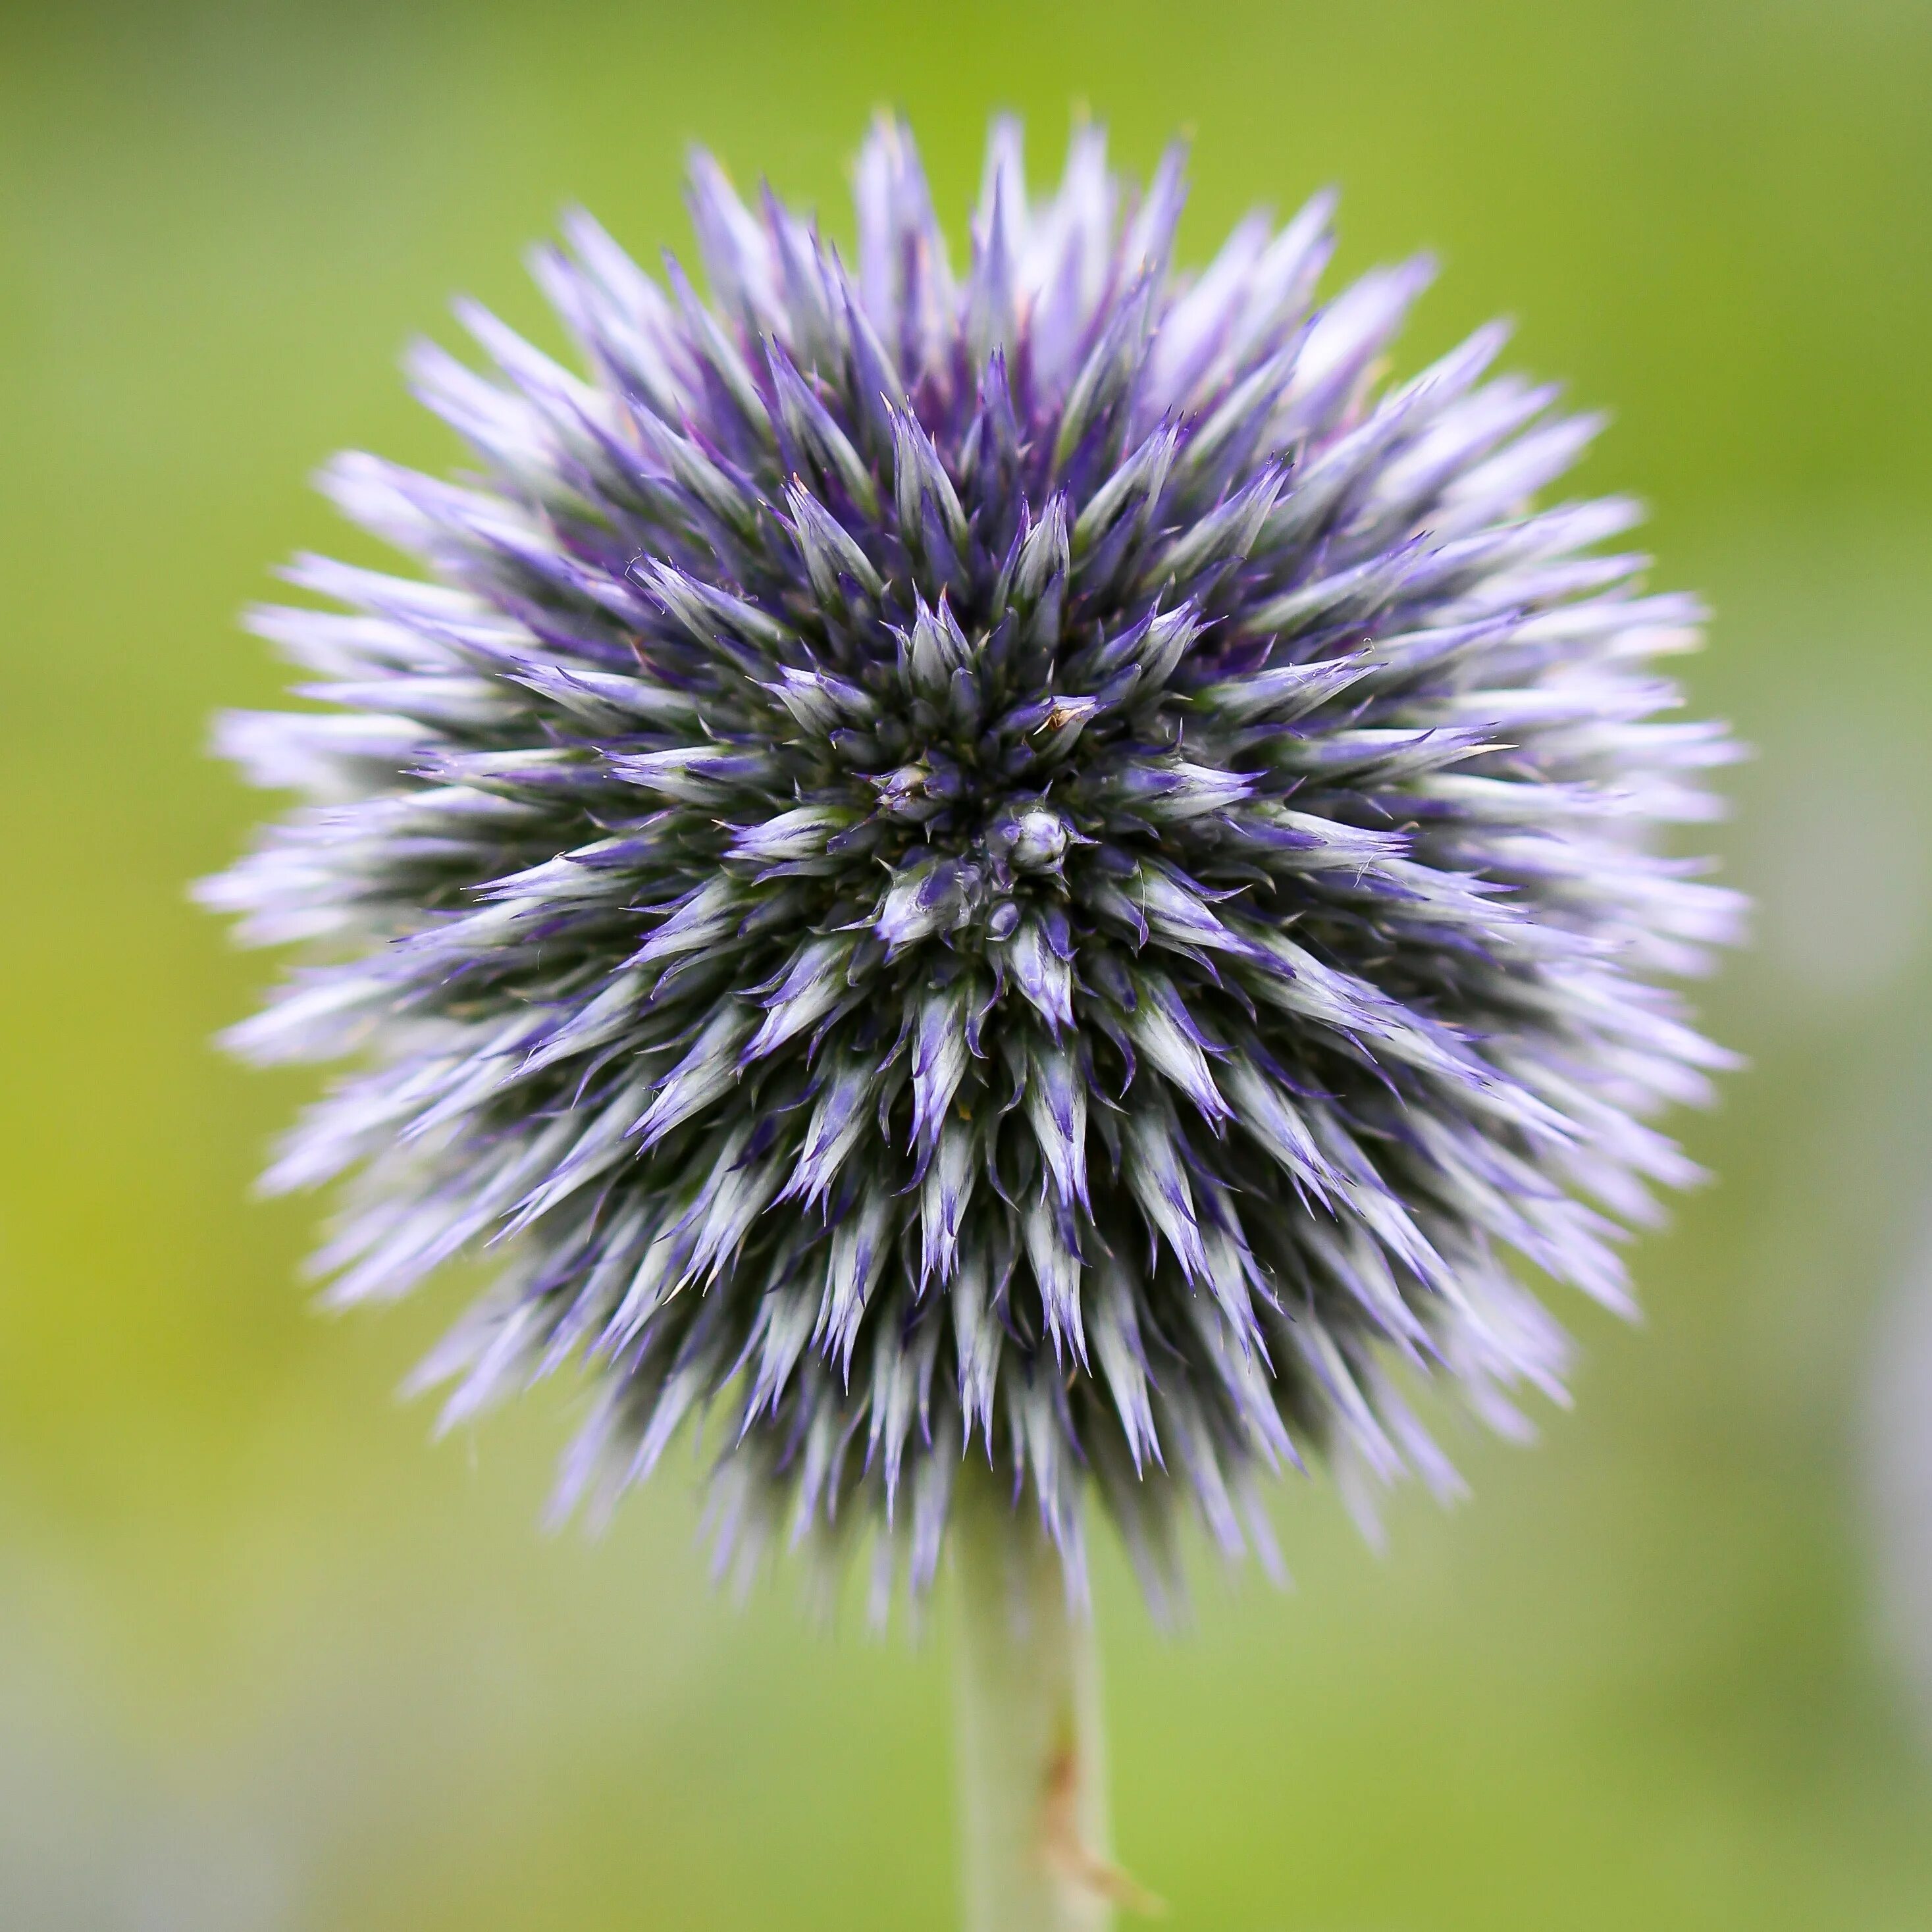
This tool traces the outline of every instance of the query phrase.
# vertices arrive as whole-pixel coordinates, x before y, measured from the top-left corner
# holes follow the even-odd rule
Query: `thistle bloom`
[[[1105,1502],[1156,1598],[1172,1586],[1180,1498],[1226,1547],[1269,1546],[1256,1476],[1318,1453],[1350,1477],[1454,1483],[1400,1386],[1432,1382],[1507,1431],[1522,1384],[1560,1396],[1564,1343],[1516,1268],[1625,1306],[1616,1237],[1693,1170],[1649,1121],[1720,1064],[1660,982],[1700,968],[1738,907],[1664,845],[1664,828],[1711,814],[1698,776],[1732,752],[1720,726],[1661,720],[1678,694],[1652,662],[1695,643],[1696,604],[1636,587],[1643,558],[1603,548],[1637,518],[1622,498],[1532,507],[1598,426],[1552,412],[1554,391],[1486,373],[1504,332],[1488,327],[1410,381],[1381,387],[1384,353],[1429,267],[1382,269],[1319,303],[1330,204],[1241,223],[1198,275],[1171,266],[1182,168],[1172,154],[1138,196],[1108,173],[1099,134],[1077,132],[1058,194],[1030,196],[1012,126],[994,130],[964,275],[955,274],[907,130],[882,123],[857,164],[855,264],[768,194],[751,209],[701,155],[689,191],[708,298],[670,261],[661,285],[580,214],[535,270],[583,357],[573,374],[473,307],[460,312],[494,370],[418,350],[417,391],[476,452],[461,484],[348,455],[324,479],[350,517],[421,562],[429,581],[303,557],[291,577],[343,609],[269,608],[254,624],[320,681],[298,688],[326,709],[230,716],[220,744],[257,782],[309,798],[205,893],[255,943],[308,942],[315,956],[232,1040],[254,1058],[355,1061],[292,1136],[267,1179],[278,1190],[356,1176],[319,1262],[339,1303],[394,1297],[464,1251],[496,1247],[503,1271],[429,1365],[454,1419],[573,1359],[598,1390],[560,1498],[613,1498],[707,1406],[724,1412],[715,1507],[722,1551],[752,1551],[774,1524],[819,1546],[876,1528],[882,1577],[932,1577],[962,1456],[983,1456],[1036,1510],[1079,1586],[1082,1492]]]

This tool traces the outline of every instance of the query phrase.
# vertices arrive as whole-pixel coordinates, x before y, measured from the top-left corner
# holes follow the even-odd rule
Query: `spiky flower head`
[[[1139,195],[1108,172],[1099,133],[1077,131],[1057,194],[1029,195],[1014,126],[994,129],[964,274],[955,273],[907,130],[881,123],[857,162],[856,265],[768,194],[751,209],[700,154],[688,192],[709,297],[670,260],[659,284],[580,214],[535,270],[582,356],[574,374],[474,307],[460,313],[494,368],[417,351],[417,392],[474,450],[477,473],[451,483],[351,454],[325,481],[353,520],[419,561],[429,581],[303,557],[292,578],[344,610],[268,609],[254,626],[314,674],[317,710],[230,716],[220,740],[256,780],[310,798],[206,893],[255,942],[308,941],[317,955],[233,1042],[262,1060],[355,1058],[272,1169],[276,1189],[356,1175],[319,1264],[340,1303],[392,1298],[464,1251],[501,1244],[503,1273],[427,1368],[457,1382],[450,1418],[574,1359],[598,1391],[561,1492],[608,1498],[649,1469],[695,1412],[721,1408],[720,1548],[749,1550],[774,1522],[820,1546],[876,1528],[880,1570],[931,1580],[962,1456],[984,1455],[1038,1510],[1080,1580],[1082,1492],[1103,1498],[1156,1595],[1171,1584],[1178,1497],[1230,1549],[1267,1542],[1256,1472],[1318,1451],[1354,1474],[1454,1482],[1397,1386],[1432,1378],[1507,1430],[1515,1385],[1560,1394],[1562,1338],[1513,1271],[1520,1264],[1622,1306],[1616,1232],[1690,1171],[1648,1117],[1702,1094],[1716,1061],[1658,981],[1700,967],[1738,907],[1664,848],[1660,827],[1709,814],[1697,773],[1730,754],[1720,727],[1660,720],[1678,697],[1651,662],[1695,640],[1695,604],[1636,588],[1642,558],[1600,550],[1636,518],[1621,498],[1532,508],[1597,426],[1551,413],[1554,392],[1486,373],[1504,333],[1487,328],[1409,382],[1380,387],[1384,350],[1429,268],[1383,269],[1318,303],[1331,211],[1320,197],[1281,229],[1251,216],[1198,275],[1171,266],[1183,171],[1172,154]]]

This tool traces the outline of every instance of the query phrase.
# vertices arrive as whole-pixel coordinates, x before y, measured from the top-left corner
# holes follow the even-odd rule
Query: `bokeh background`
[[[297,545],[346,546],[304,478],[338,445],[440,466],[454,452],[402,393],[395,356],[463,289],[540,328],[519,251],[579,197],[641,255],[685,240],[676,171],[693,137],[843,224],[846,158],[875,105],[912,111],[943,206],[964,212],[989,110],[1020,108],[1049,167],[1082,102],[1142,171],[1174,129],[1196,138],[1188,246],[1198,256],[1246,205],[1342,185],[1345,268],[1432,244],[1447,269],[1408,344],[1410,368],[1494,310],[1520,318],[1516,359],[1618,413],[1584,480],[1648,496],[1660,582],[1707,588],[1720,617],[1692,688],[1760,746],[1723,837],[1729,876],[1759,896],[1760,943],[1710,996],[1712,1025],[1754,1063],[1688,1138],[1722,1178],[1636,1256],[1648,1322],[1635,1331],[1574,1306],[1587,1366],[1536,1454],[1463,1443],[1476,1499],[1451,1516],[1403,1502],[1376,1558],[1319,1484],[1282,1495],[1294,1592],[1204,1570],[1192,1636],[1156,1638],[1111,1554],[1100,1582],[1122,1850],[1184,1932],[1564,1932],[1923,1928],[1932,1912],[1932,11],[1919,0],[1565,0],[1565,4],[65,4],[0,14],[0,813],[8,884],[0,972],[0,1924],[26,1932],[943,1927],[952,1912],[946,1614],[915,1640],[812,1629],[782,1577],[736,1613],[710,1593],[694,1553],[692,1484],[674,1468],[598,1543],[537,1529],[567,1391],[438,1446],[394,1390],[456,1304],[448,1292],[383,1318],[319,1318],[296,1277],[310,1206],[250,1204],[250,1173],[304,1084],[237,1072],[208,1047],[268,971],[184,903],[184,883],[230,857],[259,805],[202,755],[210,710],[270,700],[281,675],[233,619]]]

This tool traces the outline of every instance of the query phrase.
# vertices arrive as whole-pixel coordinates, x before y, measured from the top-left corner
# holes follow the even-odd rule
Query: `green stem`
[[[1028,1504],[1010,1508],[985,1471],[963,1469],[952,1544],[958,1580],[956,1669],[961,1838],[965,1932],[1102,1932],[1113,1924],[1112,1900],[1124,1882],[1108,1864],[1108,1827],[1096,1655],[1090,1620],[1069,1606],[1059,1558]]]

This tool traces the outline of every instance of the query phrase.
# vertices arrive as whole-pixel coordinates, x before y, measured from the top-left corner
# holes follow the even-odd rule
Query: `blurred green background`
[[[1405,1502],[1378,1560],[1318,1485],[1281,1497],[1294,1593],[1204,1569],[1193,1635],[1157,1639],[1110,1552],[1100,1583],[1122,1850],[1184,1932],[1567,1932],[1921,1928],[1932,1922],[1932,1774],[1902,1653],[1927,1634],[1886,1429],[1932,1406],[1932,1370],[1881,1346],[1932,1286],[1922,1202],[1932,1156],[1932,11],[1919,0],[1592,0],[1492,5],[45,5],[0,16],[0,564],[8,916],[0,958],[0,1924],[147,1931],[944,1926],[952,1910],[946,1616],[916,1642],[809,1628],[782,1578],[736,1614],[709,1592],[694,1554],[692,1484],[674,1470],[597,1542],[537,1530],[567,1393],[430,1450],[428,1413],[392,1391],[456,1304],[447,1289],[386,1318],[319,1319],[294,1274],[313,1207],[248,1200],[262,1148],[304,1084],[240,1073],[208,1047],[266,972],[184,904],[184,882],[226,860],[259,807],[202,754],[211,709],[270,700],[281,675],[233,620],[292,548],[350,543],[303,480],[345,443],[440,466],[454,452],[403,394],[394,357],[460,288],[538,326],[518,252],[580,197],[640,255],[685,239],[676,174],[692,137],[843,224],[846,159],[876,104],[910,110],[943,206],[964,214],[988,110],[1018,107],[1052,169],[1078,101],[1140,170],[1177,128],[1196,137],[1187,248],[1198,257],[1245,205],[1342,185],[1345,268],[1432,244],[1447,270],[1406,347],[1411,367],[1491,311],[1521,318],[1516,359],[1618,415],[1584,481],[1648,496],[1661,582],[1708,589],[1720,615],[1693,691],[1760,746],[1723,837],[1730,875],[1760,896],[1761,944],[1710,996],[1713,1027],[1755,1063],[1688,1139],[1722,1177],[1636,1256],[1649,1320],[1640,1331],[1569,1308],[1587,1350],[1577,1405],[1534,1454],[1462,1443],[1476,1500],[1450,1516]],[[1864,1392],[1882,1354],[1903,1394],[1871,1425]]]

